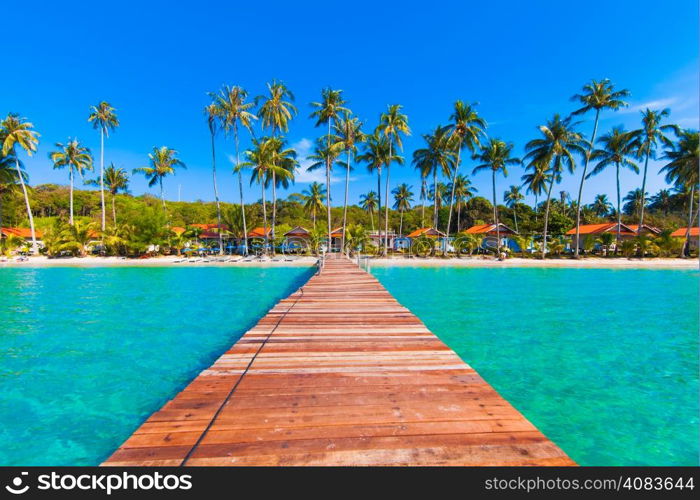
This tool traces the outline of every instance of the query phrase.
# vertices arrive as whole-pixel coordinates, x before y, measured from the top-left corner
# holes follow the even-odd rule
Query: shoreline
[[[553,259],[541,260],[537,259],[511,258],[504,261],[498,261],[492,258],[475,257],[449,258],[414,258],[396,257],[394,258],[372,258],[368,260],[370,268],[374,266],[381,267],[500,267],[577,268],[644,269],[675,269],[696,270],[700,269],[700,261],[696,259],[664,258],[640,259],[590,257],[579,260],[567,259]],[[203,260],[175,262],[179,257],[167,256],[144,259],[127,259],[116,257],[77,257],[52,259],[42,256],[34,256],[25,261],[18,261],[14,258],[0,263],[0,268],[9,267],[15,268],[26,267],[296,267],[301,266],[306,267],[315,266],[317,257],[307,256],[284,258],[245,261],[239,260],[229,262],[212,260],[208,261]]]

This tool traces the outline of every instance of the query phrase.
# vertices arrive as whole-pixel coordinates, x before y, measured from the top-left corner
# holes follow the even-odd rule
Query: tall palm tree
[[[641,112],[642,116],[642,128],[632,132],[633,137],[637,140],[638,148],[637,153],[640,158],[644,156],[645,160],[642,180],[641,193],[642,197],[639,216],[638,235],[640,235],[644,220],[646,178],[647,178],[648,162],[650,158],[655,158],[657,148],[660,144],[666,147],[672,147],[672,142],[664,133],[670,131],[674,132],[677,136],[681,133],[677,125],[667,124],[661,126],[661,121],[670,115],[670,110],[666,109],[655,111],[648,109]]]
[[[224,251],[223,246],[223,233],[221,225],[221,209],[218,191],[216,169],[215,137],[217,132],[217,123],[220,117],[221,111],[214,101],[204,107],[204,112],[210,134],[212,157],[212,170],[213,184],[217,217],[217,222],[219,241],[219,254],[223,255]]]
[[[485,143],[481,148],[479,152],[473,156],[473,159],[482,162],[473,169],[473,175],[483,170],[490,170],[492,175],[492,187],[494,216],[497,232],[497,252],[500,256],[500,228],[498,214],[496,195],[496,175],[500,172],[506,178],[508,174],[507,167],[511,165],[519,165],[521,160],[511,156],[513,148],[513,144],[499,139],[491,138],[486,145]]]
[[[476,148],[481,146],[481,138],[486,136],[485,130],[487,126],[486,121],[478,115],[475,109],[476,104],[466,104],[459,99],[454,105],[454,109],[450,119],[452,123],[450,126],[450,135],[456,151],[457,155],[456,161],[451,183],[451,190],[450,207],[446,233],[449,237],[449,232],[451,227],[452,213],[455,197],[456,180],[461,162],[461,151],[466,148],[473,154]]]
[[[334,90],[329,87],[322,89],[321,102],[312,102],[310,105],[316,109],[309,116],[316,119],[316,127],[327,123],[327,134],[326,149],[329,151],[333,150],[331,136],[331,128],[337,121],[341,113],[349,113],[348,109],[344,107],[345,101],[342,97],[342,90]],[[326,197],[327,219],[328,241],[331,242],[331,195],[330,184],[332,164],[332,160],[329,154],[325,159],[326,189],[328,196]]]
[[[6,158],[10,157],[14,158],[17,177],[20,183],[23,193],[30,225],[32,244],[32,252],[36,253],[38,249],[36,239],[36,235],[33,217],[25,181],[25,174],[21,168],[16,149],[18,145],[22,149],[31,157],[37,150],[38,140],[39,134],[34,130],[33,124],[29,122],[15,113],[9,113],[0,123],[0,138],[2,138],[2,148],[1,152],[2,156]]]
[[[215,104],[219,111],[219,119],[226,135],[233,133],[235,146],[236,163],[233,170],[238,179],[239,192],[244,244],[244,254],[247,255],[248,248],[246,214],[244,202],[244,197],[239,145],[239,125],[249,131],[252,135],[252,123],[258,117],[249,111],[255,104],[251,102],[246,102],[248,95],[247,91],[239,86],[229,86],[225,85],[215,97],[211,96]]]
[[[279,135],[270,139],[271,149],[270,164],[267,170],[268,175],[267,184],[272,184],[272,201],[273,205],[271,233],[274,243],[275,239],[276,215],[277,191],[278,187],[288,188],[290,184],[294,182],[296,168],[298,167],[297,154],[293,148],[287,148],[285,139]]]
[[[592,135],[591,134],[590,145],[586,154],[578,192],[576,216],[576,241],[579,242],[580,228],[581,200],[584,182],[587,177],[587,169],[596,139],[596,135],[600,114],[603,109],[609,109],[615,111],[628,105],[622,98],[630,95],[629,91],[625,89],[616,91],[612,83],[607,78],[600,81],[593,80],[582,88],[582,94],[577,94],[572,96],[572,100],[584,105],[572,113],[572,115],[582,115],[592,110],[595,110],[595,117]],[[579,254],[579,245],[575,246],[575,257],[578,258]]]
[[[591,204],[591,208],[597,217],[606,217],[610,212],[613,208],[612,204],[608,199],[607,194],[599,194],[595,196],[594,202]]]
[[[325,186],[317,182],[313,182],[308,186],[310,187],[302,192],[301,200],[304,208],[311,216],[313,221],[313,228],[315,229],[318,212],[323,209],[326,195]]]
[[[532,171],[525,174],[520,178],[523,182],[522,186],[526,186],[526,192],[534,195],[535,201],[534,210],[535,208],[535,220],[537,223],[538,209],[538,199],[542,194],[546,192],[546,188],[550,179],[547,170],[547,166],[536,163],[533,163],[526,166],[526,171],[530,170]]]
[[[465,201],[474,196],[477,189],[472,185],[470,180],[464,174],[460,174],[455,177],[453,185],[448,186],[450,191],[454,193],[455,208],[457,213],[457,233],[459,233],[461,229],[461,212]]]
[[[245,152],[246,160],[238,165],[239,173],[242,168],[250,168],[252,172],[250,184],[256,183],[260,185],[262,194],[261,199],[263,215],[263,229],[265,240],[265,252],[267,252],[269,242],[268,233],[266,195],[266,183],[268,176],[267,171],[271,163],[271,147],[270,138],[264,138],[259,139],[253,138],[251,148]],[[247,237],[246,239],[246,248],[247,246]]]
[[[100,133],[100,174],[101,212],[101,229],[104,233],[106,226],[106,215],[104,191],[104,141],[105,137],[109,137],[109,132],[119,126],[119,121],[117,117],[115,108],[109,103],[105,101],[101,101],[96,105],[90,107],[90,114],[88,118],[88,122],[92,123],[94,129],[99,129]]]
[[[381,192],[381,180],[382,168],[392,162],[403,162],[403,158],[399,155],[395,155],[391,158],[389,157],[390,151],[389,140],[376,130],[370,135],[365,137],[363,152],[356,160],[367,164],[368,172],[372,173],[376,171],[377,175],[377,190],[376,194],[378,199],[378,222],[379,238],[381,241]]]
[[[599,174],[608,167],[614,165],[616,170],[617,216],[617,237],[616,252],[620,242],[621,232],[621,205],[620,172],[621,167],[628,168],[639,174],[639,167],[630,159],[634,152],[638,147],[638,141],[634,136],[627,132],[620,126],[613,128],[610,132],[605,134],[599,138],[597,142],[601,147],[593,152],[590,157],[597,162],[593,169],[588,175],[588,177]]]
[[[258,115],[261,119],[262,127],[267,127],[271,129],[273,137],[277,137],[281,132],[288,132],[289,123],[297,111],[296,107],[293,105],[294,95],[282,81],[275,80],[267,84],[268,92],[266,96],[261,95],[255,98],[256,105],[260,102],[262,102],[258,110]],[[276,198],[273,192],[273,208],[271,234],[274,242],[275,233],[276,211]],[[271,178],[268,182],[273,184],[273,191],[277,185],[277,169],[270,169]]]
[[[361,208],[370,214],[371,223],[372,227],[372,231],[374,231],[374,220],[373,215],[378,208],[379,200],[377,193],[373,191],[369,191],[367,194],[363,194],[360,198],[360,204]]]
[[[690,247],[690,229],[692,225],[694,195],[700,181],[699,175],[700,159],[699,132],[691,130],[683,130],[679,136],[679,140],[664,153],[663,159],[670,161],[660,171],[666,173],[666,181],[673,184],[679,188],[690,189],[690,195],[688,199],[688,221],[682,255],[687,255]]]
[[[397,104],[387,106],[387,111],[380,115],[380,122],[376,130],[387,139],[389,143],[389,162],[386,166],[385,205],[385,241],[383,255],[386,256],[388,249],[388,218],[389,202],[388,197],[389,193],[390,171],[391,160],[393,157],[393,150],[394,142],[401,151],[403,149],[401,135],[410,135],[410,130],[407,116],[401,112],[402,105]]]
[[[343,226],[341,248],[346,249],[345,241],[346,233],[349,186],[351,166],[351,161],[357,153],[357,145],[361,143],[365,140],[365,135],[361,130],[363,123],[357,118],[352,116],[350,112],[346,110],[341,118],[336,120],[335,131],[338,146],[345,150],[346,154],[346,163],[345,190],[343,214]]]
[[[549,185],[547,192],[542,247],[542,258],[546,258],[547,237],[551,192],[555,182],[560,182],[562,174],[566,167],[572,174],[576,164],[574,157],[575,154],[585,155],[587,143],[580,133],[575,131],[570,117],[563,120],[557,113],[547,124],[538,127],[543,137],[531,140],[526,145],[526,158],[533,169],[544,168],[549,175]]]
[[[391,192],[394,196],[394,209],[400,211],[400,223],[399,236],[402,236],[403,218],[405,210],[410,210],[414,195],[412,191],[413,187],[406,184],[407,183],[402,183]]]
[[[445,202],[448,198],[450,193],[450,189],[448,185],[442,182],[438,182],[429,189],[428,195],[428,199],[432,201],[438,210],[444,206]]]
[[[342,151],[342,144],[335,135],[330,143],[324,138],[318,138],[315,145],[314,152],[306,157],[313,162],[307,167],[307,171],[314,171],[323,168],[327,172],[331,171],[338,157]],[[325,193],[326,209],[330,206],[328,191],[329,184],[327,182]],[[327,235],[332,234],[328,230]],[[330,235],[328,241],[331,242]]]
[[[515,229],[516,233],[518,232],[517,215],[517,206],[524,199],[524,195],[522,194],[520,186],[511,185],[508,191],[504,192],[504,201],[506,205],[513,210]]]
[[[49,157],[53,163],[54,169],[62,169],[67,167],[69,171],[69,223],[72,227],[74,223],[74,200],[73,196],[74,186],[74,173],[77,173],[82,179],[85,171],[92,170],[93,166],[93,160],[90,151],[87,147],[81,146],[77,139],[69,140],[66,144],[58,143],[54,144],[59,150],[50,153]]]
[[[116,168],[113,163],[105,169],[104,178],[107,188],[111,195],[112,201],[112,208],[113,222],[116,228],[117,223],[115,197],[120,192],[127,192],[129,179],[128,174],[124,168]]]
[[[161,199],[164,213],[168,214],[164,198],[163,183],[163,179],[169,175],[175,174],[175,168],[186,168],[186,166],[181,160],[177,158],[177,151],[165,146],[161,147],[154,147],[151,153],[149,153],[149,166],[145,167],[141,167],[133,169],[133,173],[142,173],[148,181],[148,186],[152,187],[157,184],[159,185]],[[101,175],[101,183],[103,181]]]
[[[452,172],[455,166],[456,158],[456,153],[450,143],[449,127],[445,127],[438,125],[432,134],[424,134],[422,136],[426,144],[424,148],[416,149],[413,154],[413,164],[419,171],[422,177],[426,178],[432,175],[433,179],[433,184],[432,191],[436,193],[436,188],[438,181],[438,176],[440,173],[448,178],[452,178]],[[433,223],[433,227],[437,229],[438,221],[438,201],[437,197],[433,196],[434,206]]]
[[[421,227],[425,227],[425,210],[426,202],[428,195],[427,179],[425,172],[421,171],[420,174],[421,186],[419,196],[420,201],[421,199]]]

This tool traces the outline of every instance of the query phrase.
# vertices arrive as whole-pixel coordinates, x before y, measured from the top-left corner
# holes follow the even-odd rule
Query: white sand
[[[650,258],[642,260],[637,259],[588,257],[577,261],[569,258],[540,260],[536,259],[510,258],[504,261],[497,261],[491,257],[437,258],[414,258],[397,257],[387,259],[369,258],[369,266],[434,267],[560,267],[583,268],[635,268],[658,269],[700,269],[699,259],[672,259]],[[309,256],[291,257],[291,261],[285,261],[283,256],[278,256],[275,261],[268,258],[261,261],[255,260],[248,262],[219,262],[212,260],[206,262],[196,259],[195,263],[187,259],[183,262],[174,262],[180,258],[173,256],[158,257],[145,259],[125,259],[117,257],[94,257],[49,259],[43,256],[32,256],[26,261],[19,262],[14,258],[0,261],[0,267],[101,267],[118,266],[133,267],[164,266],[175,267],[204,266],[261,267],[312,266],[316,264],[318,258]]]

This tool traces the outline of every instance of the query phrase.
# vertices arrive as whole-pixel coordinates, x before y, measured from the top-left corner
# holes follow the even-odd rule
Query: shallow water
[[[698,465],[698,271],[675,270],[638,270],[523,268],[386,268],[371,270],[394,295],[541,430],[581,465]]]
[[[300,286],[312,274],[309,268],[173,268],[163,267],[141,268],[108,267],[104,268],[0,268],[0,465],[96,465],[106,458],[148,417],[188,383],[199,371],[208,366],[275,303]]]

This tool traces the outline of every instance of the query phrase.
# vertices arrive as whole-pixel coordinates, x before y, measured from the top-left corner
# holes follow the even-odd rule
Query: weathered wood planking
[[[149,418],[104,464],[118,466],[231,465],[574,465],[573,461],[531,424],[472,369],[391,296],[376,279],[346,259],[327,260],[321,275],[313,276],[305,286],[274,306],[264,318],[177,396]]]

